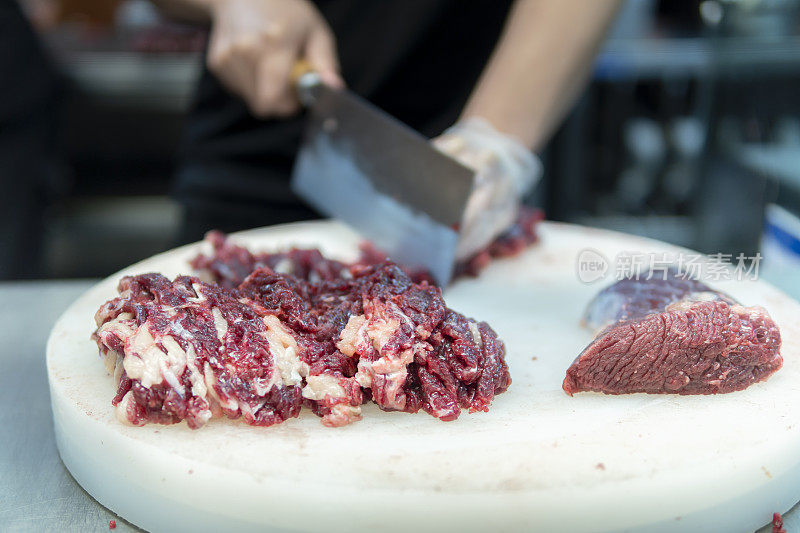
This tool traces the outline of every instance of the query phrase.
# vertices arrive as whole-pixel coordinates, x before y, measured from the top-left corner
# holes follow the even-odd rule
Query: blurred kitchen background
[[[761,273],[800,298],[800,146],[800,0],[628,0],[598,59],[590,86],[543,154],[546,172],[543,183],[528,202],[543,207],[549,219],[574,222],[649,236],[709,253],[766,254]],[[22,1],[60,69],[64,88],[63,111],[58,117],[63,164],[55,174],[45,199],[46,219],[40,236],[43,253],[42,265],[31,265],[22,275],[37,277],[100,277],[174,245],[181,213],[168,194],[182,125],[199,74],[206,37],[204,30],[165,22],[147,0],[26,0]]]

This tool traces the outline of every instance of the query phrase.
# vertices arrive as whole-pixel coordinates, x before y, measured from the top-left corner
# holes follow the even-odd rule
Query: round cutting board
[[[751,531],[770,521],[773,511],[786,512],[800,497],[800,305],[764,282],[733,282],[714,284],[748,305],[761,304],[771,312],[783,335],[784,368],[768,380],[736,393],[714,396],[565,394],[560,388],[566,369],[592,336],[578,325],[584,306],[605,283],[583,284],[576,274],[576,258],[588,246],[610,258],[623,251],[676,252],[674,248],[660,242],[564,224],[542,223],[540,243],[515,258],[495,261],[479,278],[459,280],[444,292],[449,307],[489,323],[505,342],[513,382],[509,390],[495,399],[489,413],[464,414],[455,422],[442,422],[425,414],[389,413],[365,405],[363,420],[342,428],[325,428],[311,412],[271,428],[250,427],[238,421],[215,420],[196,432],[185,425],[130,427],[116,421],[110,402],[115,390],[90,338],[95,310],[115,293],[120,276],[156,270],[170,276],[191,272],[186,262],[205,245],[193,244],[143,261],[101,282],[72,305],[57,322],[48,341],[47,362],[57,440],[62,459],[77,481],[97,500],[131,522],[152,531],[363,531],[377,529],[384,531]],[[234,235],[234,240],[255,249],[274,250],[294,245],[319,247],[327,255],[352,260],[359,237],[334,222],[313,222],[259,229]]]

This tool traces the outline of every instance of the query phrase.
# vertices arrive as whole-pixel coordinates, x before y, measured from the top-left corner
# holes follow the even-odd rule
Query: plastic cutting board
[[[588,531],[753,531],[800,500],[800,305],[764,282],[715,283],[745,304],[764,305],[782,329],[784,368],[767,381],[730,395],[706,396],[565,394],[560,387],[566,369],[592,336],[578,325],[584,306],[605,283],[584,284],[577,279],[575,265],[579,252],[588,246],[611,258],[621,251],[676,251],[673,247],[654,241],[571,225],[542,223],[541,242],[516,258],[495,261],[479,278],[460,280],[444,292],[449,307],[489,323],[505,342],[513,382],[509,390],[496,398],[489,413],[463,414],[457,421],[444,423],[425,414],[387,413],[367,404],[361,421],[339,429],[325,428],[310,411],[275,427],[258,428],[227,420],[214,420],[196,432],[182,425],[130,427],[116,421],[110,401],[115,389],[90,338],[96,308],[114,295],[121,274],[158,271],[170,276],[190,272],[187,261],[205,245],[191,245],[145,260],[99,283],[71,306],[58,321],[49,339],[47,359],[57,441],[62,459],[77,481],[97,500],[136,525],[152,531]],[[256,250],[315,245],[331,256],[349,260],[356,254],[357,235],[331,221],[271,227],[237,234],[232,238]]]

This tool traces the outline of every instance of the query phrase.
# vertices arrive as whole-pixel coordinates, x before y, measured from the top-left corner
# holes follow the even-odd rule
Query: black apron
[[[60,187],[56,146],[56,132],[61,82],[37,37],[15,0],[0,0],[0,190],[0,279],[38,278],[41,273],[41,250],[45,210],[50,197]]]
[[[343,77],[349,88],[425,135],[432,138],[456,121],[498,39],[512,0],[317,0],[317,5],[336,36]],[[200,82],[194,108],[187,123],[180,167],[175,186],[175,197],[185,206],[186,214],[181,241],[197,240],[206,230],[214,228],[228,231],[312,218],[317,216],[290,191],[289,180],[304,124],[302,115],[289,119],[261,121],[253,117],[241,100],[230,95],[209,72],[205,71]]]

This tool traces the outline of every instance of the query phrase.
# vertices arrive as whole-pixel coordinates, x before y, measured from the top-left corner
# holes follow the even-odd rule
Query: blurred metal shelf
[[[776,180],[800,193],[800,146],[772,145],[767,144],[745,143],[733,146],[728,149],[729,155],[745,168],[755,173],[765,175]]]
[[[594,72],[595,79],[603,81],[619,81],[649,78],[680,77],[691,77],[715,72],[719,74],[735,74],[741,77],[775,74],[794,76],[800,73],[800,37],[789,37],[778,40],[765,40],[750,38],[711,39],[699,37],[687,38],[653,38],[615,39],[608,42],[596,60]],[[68,77],[87,93],[120,105],[143,106],[147,108],[168,111],[181,111],[186,109],[191,99],[192,91],[201,72],[202,58],[199,53],[167,54],[148,54],[120,51],[80,51],[57,55]]]
[[[613,39],[605,45],[595,64],[594,78],[606,81],[670,77],[686,77],[709,73],[712,69],[719,74],[735,74],[742,77],[775,74],[794,76],[800,73],[800,35],[775,40],[737,37],[713,39],[699,37],[687,38],[657,38]]]
[[[189,108],[195,86],[201,72],[202,58],[200,54],[184,54],[152,55],[128,52],[81,52],[60,57],[62,67],[69,78],[84,92],[101,101],[119,105],[169,112],[182,112]]]
[[[100,196],[71,199],[53,213],[48,225],[45,241],[45,265],[47,276],[57,278],[105,276],[143,257],[147,257],[173,247],[180,224],[182,213],[180,206],[172,200],[163,196],[139,196],[135,197]]]
[[[689,217],[677,215],[650,215],[646,216],[624,215],[603,215],[599,216],[583,216],[576,218],[573,222],[592,227],[596,227],[661,240],[679,246],[691,248],[696,245],[696,222]]]

